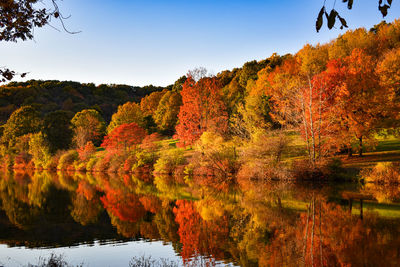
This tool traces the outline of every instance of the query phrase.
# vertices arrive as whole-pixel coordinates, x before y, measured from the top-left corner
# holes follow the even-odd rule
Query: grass
[[[374,167],[378,162],[393,162],[400,161],[400,139],[391,136],[386,138],[378,137],[378,142],[376,148],[372,151],[370,151],[363,153],[363,157],[355,156],[348,158],[345,155],[341,156],[343,163],[343,167],[356,178],[361,169]]]
[[[396,138],[392,137],[393,138],[382,139],[381,137],[379,141],[379,139],[377,147],[375,148],[375,152],[394,151],[400,151],[400,140]]]
[[[309,203],[303,201],[299,201],[291,199],[289,200],[282,200],[282,206],[287,209],[289,209],[297,211],[302,212],[307,210],[307,206]]]
[[[364,201],[363,204],[363,208],[364,214],[370,212],[378,213],[379,217],[392,218],[400,218],[400,204],[390,204],[380,203],[369,201]],[[359,201],[353,201],[353,205],[352,212],[353,215],[359,215],[360,213],[360,206]]]

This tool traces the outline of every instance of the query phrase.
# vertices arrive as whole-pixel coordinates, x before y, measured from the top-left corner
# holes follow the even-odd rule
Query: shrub
[[[90,158],[86,165],[86,170],[89,171],[94,171],[94,168],[98,160],[98,158],[97,157],[94,157]]]
[[[108,170],[108,172],[112,172],[115,173],[120,171],[123,170],[124,163],[126,158],[126,156],[116,155],[118,154],[114,154],[110,156],[110,160]]]
[[[86,171],[86,166],[85,162],[83,162],[75,161],[74,164],[74,169],[77,171]]]
[[[25,169],[31,160],[32,156],[25,152],[22,152],[17,155],[16,155],[14,160],[14,164],[13,168],[16,169]]]
[[[152,259],[151,256],[146,256],[142,255],[141,257],[133,257],[129,263],[129,267],[177,267],[179,266],[178,262],[175,262],[171,260],[162,258],[155,260],[157,259]]]
[[[127,159],[126,159],[124,163],[123,170],[126,173],[130,173],[132,170],[132,168],[136,161],[136,159],[135,155],[129,155]]]
[[[379,183],[377,184],[390,185],[396,185],[400,184],[400,163],[396,162],[380,162],[370,170],[366,170],[361,173],[362,179],[363,177],[366,182]]]
[[[238,172],[238,180],[250,179],[254,179],[262,181],[275,180],[284,180],[293,179],[286,165],[281,161],[283,157],[288,151],[289,140],[283,132],[267,132],[258,130],[252,133],[250,141],[246,143],[244,147],[240,152],[240,158],[241,166]]]
[[[346,179],[346,172],[344,168],[343,169],[343,164],[340,158],[332,158],[320,163],[322,171],[325,175],[326,176],[330,179],[338,180],[339,179]]]
[[[291,167],[292,175],[293,179],[298,180],[322,180],[326,178],[322,170],[316,165],[312,165],[312,164],[309,159],[305,159],[303,160],[297,160],[292,163],[292,169]]]
[[[79,155],[79,159],[82,161],[86,161],[96,152],[96,148],[94,145],[92,141],[88,141],[85,146],[77,149],[77,151]]]
[[[221,176],[226,177],[236,173],[237,169],[237,164],[236,147],[232,142],[228,142],[224,140],[224,138],[216,133],[208,132],[204,132],[201,136],[195,147],[195,152],[193,156],[190,161],[194,166],[194,174],[197,175]]]
[[[157,154],[153,152],[145,150],[141,151],[138,151],[135,156],[136,157],[136,161],[132,166],[132,171],[136,171],[151,170],[153,167],[157,159]]]
[[[38,132],[40,133],[32,134],[30,139],[29,142],[29,152],[32,156],[32,159],[34,163],[36,168],[44,168],[51,159],[50,147],[49,146],[42,132]]]
[[[290,173],[286,167],[282,164],[278,164],[273,162],[263,161],[250,161],[241,165],[237,175],[238,180],[250,179],[254,179],[262,181],[281,180],[287,180],[291,178]]]
[[[154,171],[155,173],[166,174],[173,174],[176,169],[180,166],[186,164],[186,160],[184,154],[184,149],[178,148],[174,149],[170,149],[162,152],[159,159],[157,161],[154,165]]]
[[[55,155],[52,156],[50,160],[49,160],[45,166],[45,169],[50,170],[57,170],[58,165],[61,157],[65,152],[66,151],[57,151]]]
[[[57,168],[60,170],[66,170],[73,166],[74,161],[77,160],[79,155],[78,155],[77,151],[73,150],[69,150],[63,154],[60,158],[59,163]]]

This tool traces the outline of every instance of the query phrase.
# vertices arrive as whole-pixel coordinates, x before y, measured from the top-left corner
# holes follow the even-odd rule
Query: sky
[[[242,66],[247,61],[265,59],[275,52],[281,55],[288,53],[295,53],[307,43],[314,44],[328,42],[346,31],[338,29],[328,30],[325,25],[318,34],[315,29],[315,21],[324,0],[172,0],[168,1],[136,0],[64,0],[58,2],[64,16],[71,15],[65,22],[67,29],[71,31],[82,31],[78,34],[67,34],[56,20],[51,21],[51,26],[35,29],[34,40],[16,43],[0,42],[0,67],[5,66],[19,72],[29,72],[26,79],[63,80],[100,84],[124,84],[141,86],[150,84],[164,86],[171,84],[189,70],[199,67],[204,67],[214,74],[224,70]],[[350,29],[361,27],[370,28],[382,20],[382,16],[378,10],[378,0],[355,0],[352,10],[348,10],[341,0],[336,0],[335,8],[346,19]],[[390,22],[400,16],[400,2],[395,0],[385,20]],[[333,8],[335,0],[325,0],[328,9]],[[45,5],[50,0],[43,0]]]

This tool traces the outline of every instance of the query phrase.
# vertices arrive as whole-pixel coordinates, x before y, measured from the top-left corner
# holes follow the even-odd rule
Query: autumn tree
[[[227,115],[225,106],[220,95],[220,86],[216,78],[202,78],[196,82],[190,75],[185,83],[181,92],[183,105],[182,105],[178,116],[179,122],[176,129],[179,139],[186,145],[191,144],[200,137],[204,131],[213,131],[221,133],[225,133],[227,129]]]
[[[35,133],[40,131],[42,123],[39,113],[34,107],[30,106],[22,106],[22,107],[13,112],[7,122],[4,126],[4,130],[2,138],[2,142],[8,145],[12,146],[16,139],[21,136],[31,133]]]
[[[398,118],[398,112],[400,107],[399,103],[400,97],[400,68],[399,70],[400,62],[400,48],[396,48],[388,52],[379,63],[377,67],[377,75],[379,76],[381,85],[385,90],[385,94],[387,97],[387,104],[391,104],[392,109],[388,110],[387,114],[387,119],[385,125],[387,127],[392,127],[397,128],[398,126],[397,122]],[[388,105],[385,106],[389,107]]]
[[[118,107],[118,111],[114,114],[113,113],[111,121],[107,128],[107,133],[109,133],[115,128],[123,124],[135,123],[142,127],[146,126],[145,125],[145,122],[143,114],[140,105],[136,103],[132,102],[128,102]]]
[[[131,146],[135,145],[140,144],[147,134],[146,131],[137,124],[133,122],[128,124],[123,124],[114,129],[105,137],[103,142],[101,146],[109,150],[115,149],[118,150],[122,150],[127,151]]]
[[[371,32],[369,32],[364,28],[358,28],[358,29],[346,31],[343,35],[339,35],[328,47],[329,59],[343,59],[351,54],[353,50],[357,48],[362,49],[369,54],[378,56],[377,46],[377,42],[375,40],[377,36]]]
[[[153,117],[159,131],[164,134],[171,135],[174,133],[176,124],[178,120],[178,116],[180,108],[182,104],[182,97],[180,93],[175,91],[169,91],[164,94],[159,103]]]
[[[339,84],[339,91],[335,100],[337,103],[335,110],[341,127],[341,131],[348,133],[348,137],[344,140],[350,147],[353,138],[358,138],[358,148],[361,157],[363,150],[363,142],[364,138],[372,137],[370,136],[382,122],[391,108],[390,101],[388,101],[390,94],[387,94],[385,90],[379,83],[379,78],[376,72],[376,62],[372,57],[368,55],[361,49],[354,49],[351,55],[344,59],[345,66],[343,80],[342,84]]]
[[[71,122],[74,133],[74,141],[78,148],[84,146],[87,142],[91,141],[95,144],[99,144],[105,132],[105,124],[104,120],[98,111],[93,109],[85,109],[80,112],[76,113],[74,117],[72,118]]]
[[[160,92],[154,92],[148,95],[141,99],[140,106],[140,107],[142,111],[145,116],[154,116],[160,101],[166,92],[166,90],[164,90]]]

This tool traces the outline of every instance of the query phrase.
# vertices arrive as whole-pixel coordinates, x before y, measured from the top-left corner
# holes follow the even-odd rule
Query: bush
[[[74,164],[74,168],[76,171],[80,171],[82,172],[86,171],[86,163],[84,162],[75,161]]]
[[[104,172],[105,171],[109,168],[110,158],[110,157],[106,155],[106,156],[99,158],[98,159],[92,170],[100,172]]]
[[[294,179],[299,180],[331,180],[343,179],[347,176],[343,167],[342,168],[342,163],[340,159],[336,158],[330,158],[332,159],[321,160],[313,165],[309,160],[298,160],[292,163],[292,172]]]
[[[40,261],[36,264],[28,264],[28,266],[37,267],[72,267],[75,265],[71,265],[64,259],[64,255],[61,255],[63,254],[57,256],[56,254],[52,253],[49,257],[49,258],[40,257],[39,260]],[[81,267],[84,265],[82,264],[80,264],[75,266],[79,267]]]
[[[304,160],[297,160],[293,162],[291,170],[293,179],[298,180],[321,180],[326,179],[326,178],[323,172],[319,167],[319,166],[311,164],[310,160],[306,159]]]
[[[154,171],[155,173],[164,174],[173,174],[178,167],[179,166],[186,164],[186,160],[184,154],[184,149],[178,148],[174,149],[170,149],[162,152],[160,157],[154,165]]]
[[[89,171],[94,171],[94,168],[97,163],[98,159],[97,157],[94,157],[90,158],[86,165],[86,170]]]
[[[72,167],[75,160],[78,160],[78,155],[77,151],[73,150],[69,150],[63,154],[60,158],[58,166],[59,171],[60,170],[66,170],[71,168]]]
[[[123,170],[126,173],[130,173],[132,170],[132,168],[136,161],[136,159],[135,155],[129,155],[127,159],[126,159],[124,163]]]
[[[346,172],[344,168],[343,169],[343,164],[340,158],[332,158],[330,159],[324,163],[321,164],[323,164],[321,167],[325,175],[331,179],[337,180],[340,179],[346,179]]]
[[[254,179],[262,181],[281,180],[287,180],[291,178],[290,173],[284,165],[266,161],[254,161],[252,162],[247,162],[242,165],[238,172],[237,177],[238,180],[250,179]]]
[[[238,166],[237,161],[236,148],[233,142],[225,141],[224,138],[216,133],[208,132],[204,132],[198,141],[195,146],[195,152],[190,161],[194,167],[193,171],[194,175],[200,175],[226,177],[231,176],[236,173]]]
[[[111,172],[116,173],[123,170],[124,163],[126,158],[126,156],[118,155],[119,154],[114,154],[109,157],[111,157],[110,160],[108,170],[108,172]]]
[[[241,166],[238,172],[238,180],[253,179],[262,181],[275,180],[284,180],[293,179],[287,167],[281,160],[288,154],[288,148],[290,141],[286,136],[286,133],[282,132],[267,132],[258,130],[252,133],[251,138],[240,151],[240,158]]]
[[[136,156],[136,161],[133,165],[131,170],[134,172],[134,171],[147,170],[151,170],[153,167],[157,159],[157,154],[153,152],[145,150],[141,151],[138,151],[135,156]]]
[[[379,162],[377,165],[370,170],[366,170],[362,172],[361,171],[361,176],[366,182],[370,182],[375,183],[386,185],[399,185],[400,183],[400,163],[396,162]]]
[[[151,256],[146,256],[142,255],[141,257],[133,257],[129,263],[129,267],[177,267],[180,265],[176,262],[172,261],[168,259],[161,258],[157,260],[156,259],[152,259]]]
[[[30,139],[29,142],[29,152],[32,156],[32,159],[35,165],[35,168],[39,169],[40,168],[44,168],[51,159],[51,155],[49,146],[42,132],[38,132],[40,133],[32,134]]]
[[[52,156],[50,160],[49,160],[45,166],[45,169],[50,170],[57,170],[58,165],[61,157],[65,152],[66,151],[59,151],[53,156]]]

